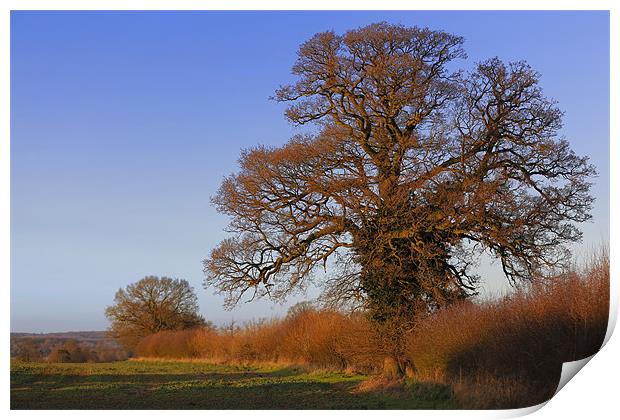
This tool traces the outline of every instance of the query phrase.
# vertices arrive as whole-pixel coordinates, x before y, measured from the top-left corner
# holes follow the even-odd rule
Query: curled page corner
[[[512,418],[525,416],[533,413],[544,407],[577,373],[595,356],[592,355],[583,359],[563,363],[559,382],[552,398],[537,405],[511,410],[507,410],[501,418]]]
[[[546,405],[550,401],[548,400],[539,404],[532,406],[522,408],[512,409],[498,411],[495,413],[499,413],[499,416],[495,418],[512,418],[523,417],[533,413],[537,411]]]
[[[603,343],[601,347],[602,349],[606,345],[614,331],[617,322],[618,314],[618,310],[617,305],[611,304],[610,300],[610,308],[608,321],[608,325],[605,337]]]
[[[591,354],[591,356],[578,360],[563,363],[562,368],[560,380],[557,388],[554,394],[554,397],[582,368],[595,356]]]

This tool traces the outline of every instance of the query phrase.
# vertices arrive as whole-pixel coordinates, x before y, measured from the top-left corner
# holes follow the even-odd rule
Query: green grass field
[[[420,383],[411,384],[398,397],[381,393],[360,392],[356,386],[367,377],[328,372],[304,372],[295,368],[249,367],[210,364],[203,362],[149,361],[128,361],[107,363],[57,364],[11,361],[11,409],[385,409],[444,409],[455,408],[452,394],[446,386]]]

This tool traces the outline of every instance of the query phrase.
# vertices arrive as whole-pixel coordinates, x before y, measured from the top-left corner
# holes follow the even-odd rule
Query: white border
[[[552,0],[507,0],[500,2],[493,0],[471,0],[467,2],[460,0],[436,0],[432,2],[421,0],[383,0],[379,4],[372,0],[321,0],[292,2],[284,0],[264,0],[260,1],[244,0],[237,0],[233,2],[221,0],[200,1],[196,0],[83,0],[4,0],[2,9],[9,10],[375,10],[379,11],[384,10],[609,10],[613,9],[614,0],[593,0],[587,1],[567,0],[560,2]]]
[[[107,0],[78,1],[74,0],[5,0],[0,3],[0,111],[0,195],[0,268],[5,287],[0,302],[4,310],[3,328],[5,340],[0,352],[0,361],[3,367],[3,380],[2,407],[9,410],[9,366],[10,294],[5,292],[10,285],[10,202],[9,137],[10,82],[9,78],[10,10],[265,10],[283,9],[288,10],[611,10],[611,94],[610,115],[616,117],[611,119],[610,138],[617,139],[620,132],[618,125],[620,86],[618,82],[618,8],[614,0],[567,1],[537,0],[505,1],[479,0],[407,1],[391,0],[375,1],[363,0],[295,2],[276,0],[226,2],[225,0],[210,1],[182,0],[143,0],[139,1]],[[579,379],[572,381],[539,412],[535,408],[503,411],[403,411],[384,413],[389,416],[427,418],[499,418],[521,416],[535,411],[534,418],[582,417],[587,416],[607,418],[607,413],[617,412],[616,382],[620,372],[615,355],[620,347],[616,338],[609,341],[601,353],[579,373]],[[289,420],[291,413],[282,411],[207,413],[201,411],[113,412],[92,411],[87,416],[106,418],[112,415],[167,418],[173,416],[191,417],[247,415]],[[610,250],[612,283],[612,308],[607,341],[617,318],[619,290],[617,265],[618,253],[614,246],[619,224],[612,215],[610,222],[611,232]],[[21,418],[47,417],[80,418],[85,414],[78,411],[49,411],[42,413],[13,410],[10,415]],[[618,199],[618,169],[612,164],[610,169],[611,183],[611,215],[619,214]],[[378,413],[348,411],[347,415],[365,418],[375,417]],[[318,414],[311,411],[296,412],[294,416],[313,418]],[[613,140],[610,145],[610,156],[618,156],[619,148]],[[343,415],[336,412],[321,412],[320,416],[336,417]]]

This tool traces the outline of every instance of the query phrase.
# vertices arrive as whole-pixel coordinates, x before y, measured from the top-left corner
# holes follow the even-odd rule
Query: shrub
[[[381,353],[372,337],[372,330],[363,316],[357,315],[346,315],[336,311],[320,310],[310,307],[304,307],[291,311],[287,317],[281,319],[263,320],[247,323],[241,328],[229,326],[217,330],[211,329],[201,329],[160,332],[146,337],[136,346],[136,354],[141,357],[204,358],[225,362],[245,363],[260,362],[304,364],[318,368],[344,369],[348,368],[368,372],[375,369],[374,360],[360,354],[375,355]]]
[[[47,362],[62,363],[74,363],[95,362],[99,361],[97,354],[93,351],[84,349],[78,345],[75,341],[69,340],[61,345],[54,347],[47,357]]]

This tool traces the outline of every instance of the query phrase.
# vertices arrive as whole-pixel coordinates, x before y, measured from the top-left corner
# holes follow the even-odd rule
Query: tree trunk
[[[383,362],[383,375],[386,379],[391,380],[398,380],[403,378],[404,374],[396,357],[390,356],[386,356]]]
[[[391,356],[384,357],[383,366],[383,376],[389,380],[399,380],[405,378],[413,378],[417,373],[414,363],[406,356],[399,357]]]

